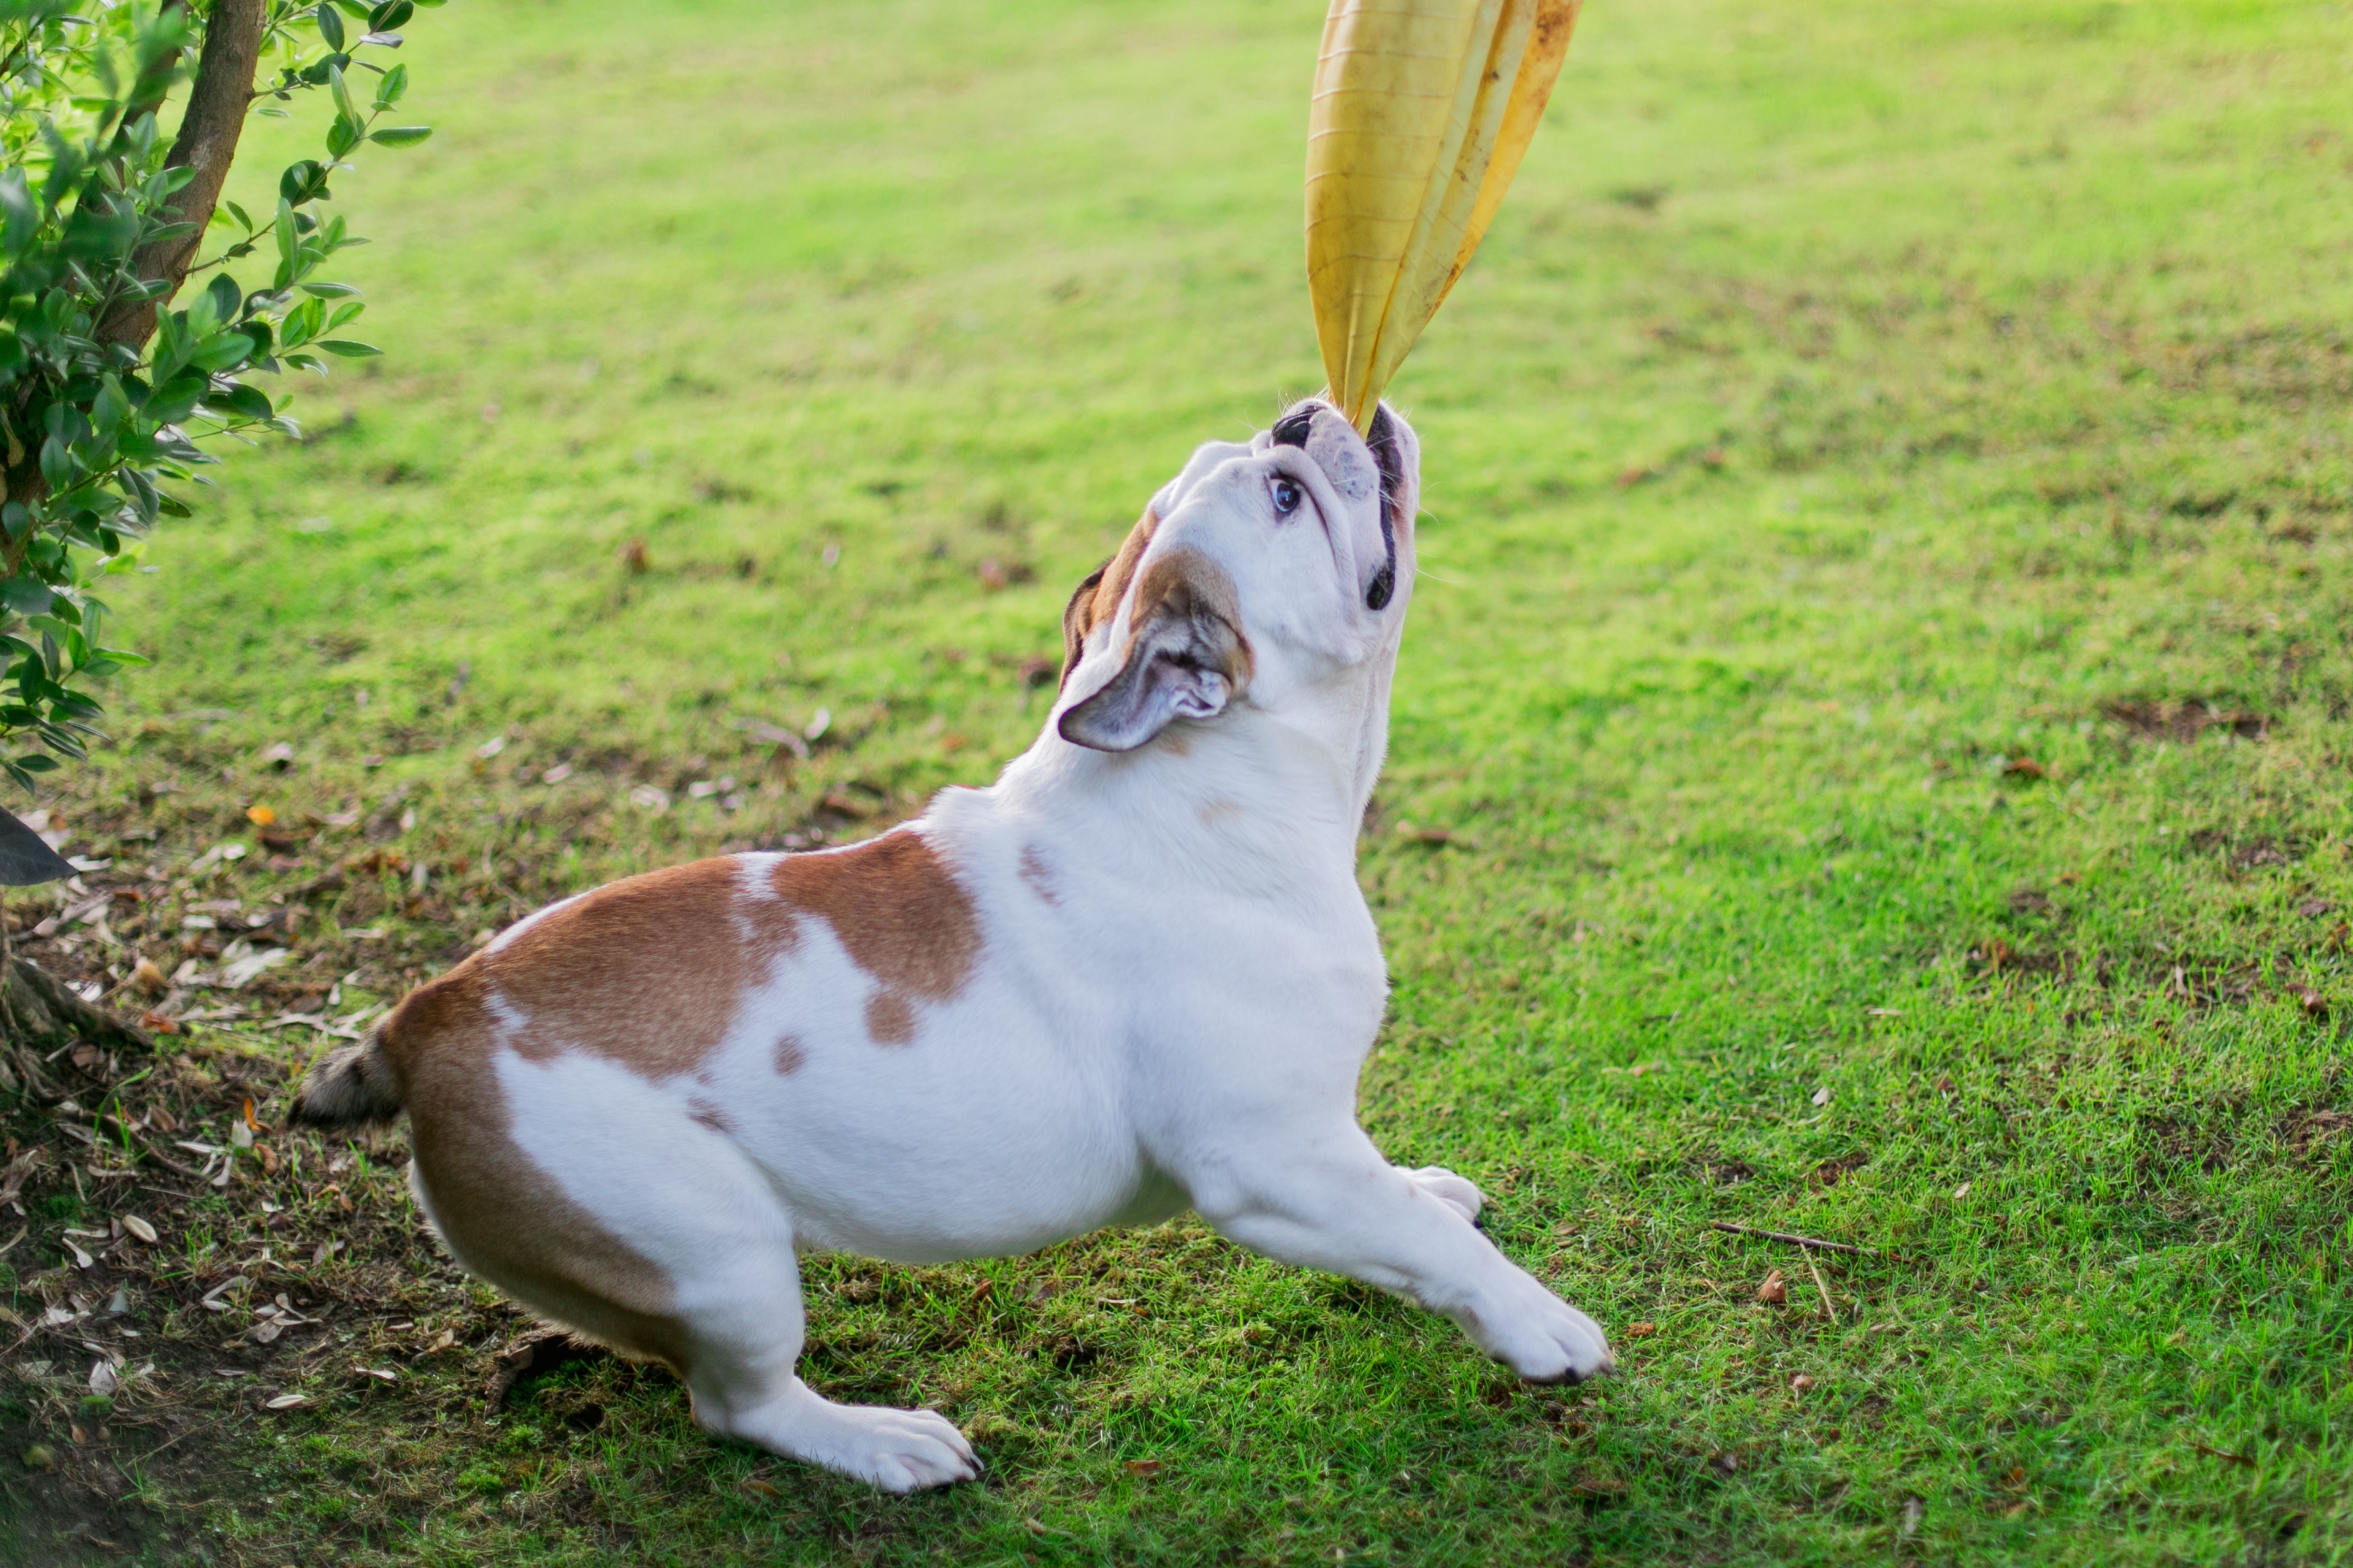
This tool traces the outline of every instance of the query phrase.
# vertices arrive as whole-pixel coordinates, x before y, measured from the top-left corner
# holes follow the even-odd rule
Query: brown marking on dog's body
[[[1060,905],[1060,897],[1052,881],[1050,869],[1041,851],[1034,845],[1024,845],[1018,858],[1018,874],[1022,882],[1043,902],[1050,906]]]
[[[720,857],[626,879],[560,906],[521,930],[510,942],[472,957],[453,974],[474,967],[522,1019],[512,1043],[523,1056],[538,1061],[574,1048],[593,1051],[649,1079],[693,1072],[726,1036],[744,992],[765,980],[776,961],[797,946],[800,935],[791,909],[746,889],[740,861]]]
[[[916,1023],[913,1006],[902,993],[882,989],[870,998],[865,1012],[865,1023],[870,1038],[878,1045],[905,1045],[913,1039]]]
[[[788,1076],[803,1066],[806,1060],[806,1051],[798,1037],[786,1035],[779,1037],[776,1043],[774,1053],[774,1069],[778,1076]]]
[[[1242,808],[1234,801],[1220,797],[1206,802],[1198,808],[1198,819],[1206,826],[1213,826],[1224,817],[1239,814]]]
[[[687,1338],[675,1316],[671,1280],[565,1193],[512,1139],[510,1110],[492,1061],[503,1027],[490,1007],[491,984],[480,953],[458,969],[410,994],[386,1020],[383,1041],[411,1120],[415,1175],[441,1236],[461,1262],[514,1297],[626,1354],[684,1366]]]
[[[855,962],[882,985],[868,1008],[869,1032],[889,1045],[913,1038],[916,1000],[946,1001],[963,989],[978,958],[981,933],[972,900],[920,835],[901,830],[847,850],[784,858],[763,879],[734,858],[709,859],[626,879],[560,905],[406,997],[384,1025],[384,1050],[412,1121],[416,1176],[444,1238],[463,1264],[518,1299],[622,1352],[683,1364],[687,1343],[668,1277],[572,1198],[517,1145],[494,1058],[502,1045],[536,1062],[577,1050],[602,1056],[649,1079],[694,1073],[733,1029],[744,1001],[802,941],[806,916],[825,920]],[[691,1120],[725,1136],[734,1131],[724,1106],[699,1094],[687,1106]],[[774,1044],[776,1071],[788,1075],[805,1063],[803,1042],[786,1035]]]
[[[972,900],[926,840],[916,833],[901,829],[845,850],[786,858],[776,864],[772,883],[786,905],[827,921],[855,963],[881,984],[865,1009],[868,1036],[880,1045],[902,1045],[913,1040],[917,1023],[913,1001],[944,1002],[961,992],[978,957],[981,932]]]

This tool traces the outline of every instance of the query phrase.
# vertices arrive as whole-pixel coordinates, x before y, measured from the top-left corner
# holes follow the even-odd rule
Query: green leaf
[[[214,334],[200,343],[191,362],[198,368],[208,373],[224,372],[242,363],[252,356],[254,350],[253,340],[241,330],[229,329]]]
[[[243,207],[234,201],[224,198],[220,205],[248,234],[252,232],[254,226],[253,221]]]
[[[315,11],[318,30],[330,49],[340,51],[343,48],[346,29],[342,16],[333,5],[322,0]]]
[[[243,295],[237,284],[225,273],[216,273],[206,289],[206,293],[213,300],[216,321],[226,323],[236,321],[243,301]]]
[[[364,133],[361,123],[354,116],[340,113],[328,128],[326,144],[331,158],[341,160],[362,140]]]
[[[56,598],[48,587],[35,578],[16,575],[0,583],[0,602],[11,611],[23,616],[43,615],[48,612]]]
[[[396,148],[414,145],[427,140],[432,134],[432,128],[422,126],[385,128],[372,132],[368,140],[380,144]]]
[[[274,222],[275,234],[281,264],[278,287],[282,288],[290,284],[297,268],[299,237],[290,202],[281,196]]]
[[[360,296],[361,290],[354,286],[346,283],[332,282],[305,282],[301,286],[305,292],[321,299],[353,298]]]
[[[396,103],[406,91],[408,79],[407,66],[399,63],[386,70],[377,87],[375,98],[375,107],[380,110],[389,109]]]
[[[325,352],[343,357],[364,357],[379,355],[384,352],[378,347],[352,340],[341,339],[321,339],[314,346]]]
[[[132,412],[129,399],[118,377],[111,374],[102,378],[100,393],[92,402],[90,417],[94,426],[105,432],[116,431]]]
[[[341,68],[331,68],[328,80],[332,99],[342,115],[356,122],[361,118],[352,98]]]
[[[416,8],[411,0],[385,0],[377,5],[369,13],[368,25],[371,32],[382,32],[401,26],[413,16]]]
[[[241,416],[257,420],[267,420],[273,416],[275,410],[269,396],[258,387],[239,383],[226,394],[216,393],[211,395],[210,401],[226,406]]]
[[[281,199],[291,205],[299,205],[326,195],[329,172],[324,165],[314,160],[301,160],[289,166],[281,175],[280,189]]]

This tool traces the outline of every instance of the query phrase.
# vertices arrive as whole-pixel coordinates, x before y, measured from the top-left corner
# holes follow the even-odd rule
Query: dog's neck
[[[1334,674],[1324,689],[1275,713],[1245,700],[1212,721],[1178,722],[1133,753],[1103,753],[1063,741],[1050,721],[1032,747],[1008,765],[992,793],[1008,814],[1123,846],[1122,858],[1230,883],[1239,875],[1275,880],[1339,868],[1353,875],[1356,837],[1383,757],[1393,649],[1389,655]]]

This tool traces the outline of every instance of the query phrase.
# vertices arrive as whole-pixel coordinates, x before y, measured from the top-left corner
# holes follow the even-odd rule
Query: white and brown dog
[[[828,1248],[911,1263],[1024,1253],[1105,1226],[1153,1224],[1190,1207],[1230,1238],[1276,1258],[1349,1275],[1451,1317],[1480,1347],[1534,1382],[1576,1381],[1613,1368],[1600,1328],[1505,1258],[1474,1225],[1482,1194],[1458,1174],[1388,1164],[1355,1121],[1356,1084],[1385,1009],[1385,963],[1354,871],[1357,831],[1384,753],[1390,684],[1412,583],[1419,448],[1411,429],[1384,407],[1366,441],[1328,405],[1307,402],[1248,444],[1208,443],[1155,498],[1113,561],[1081,584],[1066,612],[1063,686],[1043,735],[987,789],[947,789],[922,817],[856,847],[812,854],[736,854],[631,878],[542,910],[401,1003],[369,1040],[322,1058],[299,1093],[297,1120],[331,1128],[410,1115],[415,1194],[459,1260],[521,1301],[593,1339],[676,1368],[705,1427],[902,1492],[975,1477],[973,1450],[942,1415],[829,1403],[795,1375],[805,1333],[796,1250]]]

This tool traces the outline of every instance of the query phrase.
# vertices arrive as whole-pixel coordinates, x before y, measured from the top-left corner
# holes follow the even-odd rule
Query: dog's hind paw
[[[840,1408],[851,1431],[823,1453],[804,1454],[804,1458],[865,1480],[885,1491],[902,1494],[978,1479],[981,1466],[963,1435],[949,1420],[932,1410],[847,1406]]]
[[[981,1465],[963,1434],[946,1417],[932,1410],[840,1405],[822,1399],[798,1383],[783,1397],[706,1424],[713,1428],[786,1456],[863,1480],[887,1492],[902,1494],[978,1479]]]

